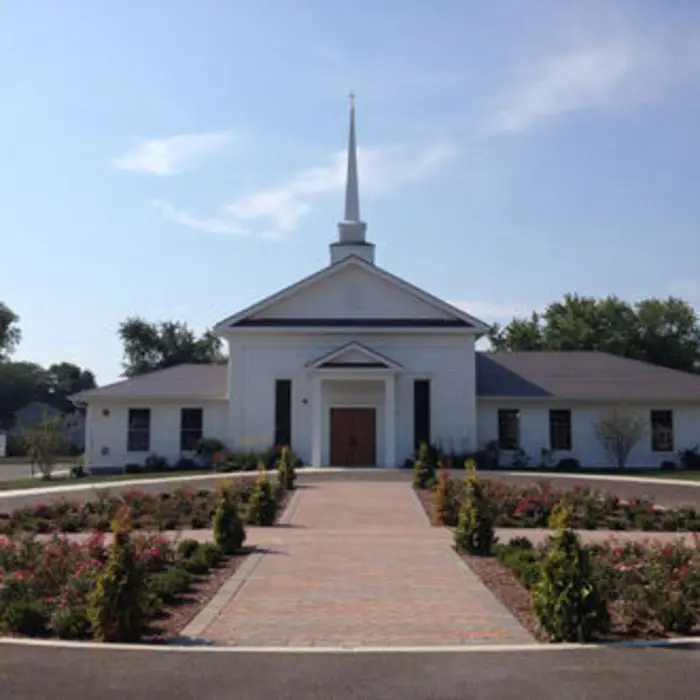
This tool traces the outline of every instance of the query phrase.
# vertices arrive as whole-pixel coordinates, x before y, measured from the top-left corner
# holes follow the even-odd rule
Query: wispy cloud
[[[232,222],[219,218],[198,218],[192,215],[187,212],[176,209],[172,204],[158,200],[153,200],[152,205],[161,212],[166,219],[176,224],[197,230],[211,233],[229,235],[248,235],[250,232]]]
[[[294,230],[302,217],[310,211],[313,201],[324,195],[342,191],[345,183],[346,154],[341,151],[332,155],[325,165],[310,168],[299,171],[278,185],[249,193],[225,207],[228,213],[239,220],[263,222],[284,233]],[[457,153],[455,147],[447,143],[436,143],[420,147],[406,145],[363,149],[358,150],[358,163],[362,192],[370,195],[385,193],[409,182],[430,176]]]
[[[641,48],[629,42],[620,42],[607,45],[590,47],[553,55],[543,61],[518,85],[503,98],[501,106],[489,120],[488,130],[494,132],[513,132],[526,130],[542,120],[560,114],[577,110],[601,108],[613,105],[637,93],[639,86],[633,79],[642,74],[642,69],[648,57]]]
[[[252,234],[269,239],[275,239],[296,229],[301,219],[311,211],[313,205],[329,194],[342,192],[346,174],[346,153],[340,151],[330,156],[324,165],[302,169],[277,185],[249,192],[223,207],[221,218],[201,219],[161,202],[154,203],[170,221],[192,228],[215,233]],[[450,143],[440,142],[422,146],[404,145],[358,149],[358,163],[362,194],[374,195],[386,193],[403,185],[432,175],[457,154],[456,147]]]
[[[163,139],[139,140],[131,149],[111,162],[117,169],[159,175],[173,175],[196,166],[204,158],[222,150],[233,142],[233,134],[229,130],[220,132],[183,134]]]

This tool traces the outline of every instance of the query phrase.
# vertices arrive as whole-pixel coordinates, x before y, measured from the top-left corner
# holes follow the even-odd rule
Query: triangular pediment
[[[367,368],[378,369],[401,369],[400,363],[382,354],[375,351],[361,343],[354,341],[343,345],[313,360],[307,366],[314,369],[353,369]]]
[[[360,327],[372,326],[423,327],[459,327],[481,333],[487,330],[486,325],[462,311],[434,297],[368,262],[355,257],[349,257],[316,273],[270,297],[221,322],[216,328],[221,333],[237,327]]]

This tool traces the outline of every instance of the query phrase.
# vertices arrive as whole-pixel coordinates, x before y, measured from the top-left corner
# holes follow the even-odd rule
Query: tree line
[[[651,298],[630,304],[613,295],[600,299],[568,293],[562,300],[549,304],[543,313],[533,312],[529,318],[515,318],[505,326],[494,324],[489,334],[490,343],[495,350],[550,350],[554,351],[575,350],[601,351],[674,369],[690,372],[700,372],[700,326],[694,308],[687,302],[675,297],[663,299]]]
[[[67,413],[75,408],[67,397],[78,392],[96,388],[94,372],[65,361],[45,367],[33,362],[11,360],[22,340],[19,316],[5,304],[0,301],[0,428],[12,428],[15,412],[34,400],[45,403]],[[185,323],[168,321],[151,323],[139,317],[129,317],[120,324],[118,332],[123,348],[123,376],[132,377],[183,363],[200,363],[227,362],[222,352],[220,339],[209,329],[199,336]]]

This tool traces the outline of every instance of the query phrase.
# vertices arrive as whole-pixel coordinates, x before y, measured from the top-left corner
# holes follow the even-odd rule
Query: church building
[[[142,462],[154,453],[173,462],[190,455],[199,437],[218,438],[232,451],[262,451],[274,445],[289,444],[307,465],[400,467],[422,441],[438,444],[447,451],[462,454],[481,449],[488,443],[498,445],[501,465],[524,459],[534,466],[572,456],[586,466],[612,466],[611,456],[598,439],[595,428],[601,416],[623,411],[639,413],[649,428],[630,453],[629,466],[657,466],[700,442],[700,377],[596,352],[479,352],[474,345],[488,330],[487,324],[378,266],[360,211],[354,105],[350,117],[344,216],[338,227],[337,239],[330,244],[328,266],[216,324],[215,331],[228,344],[228,365],[181,365],[77,394],[73,401],[86,407],[86,466],[113,467]]]

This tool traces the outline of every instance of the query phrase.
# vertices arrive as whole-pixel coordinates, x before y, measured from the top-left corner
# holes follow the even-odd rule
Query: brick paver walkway
[[[534,641],[452,551],[449,531],[430,526],[408,483],[323,483],[298,491],[286,514],[290,524],[255,533],[255,543],[268,549],[266,554],[252,556],[238,573],[239,583],[232,579],[220,596],[183,633],[221,644],[259,646],[424,646],[478,643],[528,643]]]

